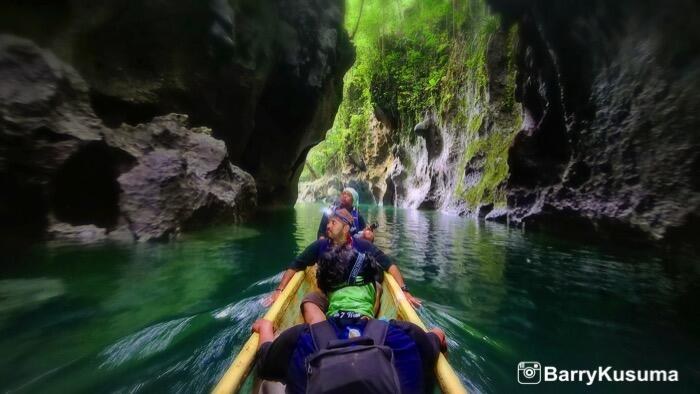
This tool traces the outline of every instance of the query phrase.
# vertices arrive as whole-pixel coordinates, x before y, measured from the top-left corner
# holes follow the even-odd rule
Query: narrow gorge
[[[700,213],[698,133],[699,35],[691,22],[700,8],[689,0],[658,10],[653,1],[577,4],[548,1],[458,1],[398,2],[389,7],[381,1],[288,0],[279,2],[225,1],[126,4],[117,1],[94,5],[64,0],[40,5],[11,2],[2,6],[0,162],[2,230],[20,238],[128,239],[149,240],[169,239],[188,229],[250,217],[256,206],[288,205],[296,201],[327,201],[346,185],[358,189],[362,202],[418,209],[432,209],[520,226],[641,241],[664,241],[692,247]]]
[[[386,371],[387,391],[429,392],[434,379],[447,394],[490,394],[530,392],[696,393],[700,383],[700,235],[700,26],[700,1],[691,0],[202,0],[4,0],[0,6],[0,393],[174,393],[253,392],[262,379],[286,381],[288,393],[305,393],[309,380],[366,383],[363,370]],[[593,373],[606,367],[639,381],[573,381],[565,373]],[[326,320],[335,325],[319,341],[309,328]],[[331,379],[311,371],[334,355]],[[554,366],[564,378],[537,380]],[[647,376],[674,376],[652,382]]]
[[[433,209],[513,224],[527,229],[540,228],[571,234],[645,242],[661,241],[692,249],[699,244],[696,232],[700,210],[700,141],[698,109],[700,80],[700,31],[692,23],[700,9],[693,1],[678,2],[661,9],[653,2],[615,2],[501,1],[495,0],[424,4],[398,10],[395,25],[380,25],[370,17],[387,12],[376,2],[358,2],[348,18],[349,27],[359,20],[357,61],[346,77],[345,96],[329,138],[310,153],[306,172],[302,174],[299,201],[330,200],[345,185],[358,189],[363,202],[422,209]],[[365,42],[381,41],[380,49]]]

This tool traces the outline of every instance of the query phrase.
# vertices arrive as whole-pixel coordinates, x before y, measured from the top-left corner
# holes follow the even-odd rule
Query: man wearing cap
[[[345,209],[339,208],[329,215],[326,231],[327,238],[317,240],[312,243],[298,256],[294,259],[285,272],[279,285],[271,295],[266,299],[267,306],[276,300],[295,273],[315,264],[321,255],[332,248],[346,247],[355,249],[361,253],[369,254],[374,258],[384,271],[388,272],[397,282],[403,291],[408,301],[416,308],[422,303],[411,295],[397,266],[379,249],[367,240],[350,236],[350,229],[353,219],[352,215]],[[323,320],[328,309],[328,300],[325,294],[318,292],[307,293],[304,298],[301,306],[305,321],[310,324]]]
[[[356,237],[363,237],[371,242],[374,240],[374,235],[372,230],[366,224],[364,219],[355,206],[359,203],[358,194],[353,188],[347,187],[341,193],[333,209],[339,209],[341,208],[346,210],[352,215],[352,221],[350,225],[350,235]],[[329,213],[324,213],[324,214],[320,222],[317,234],[317,238],[322,239],[326,237],[326,231],[329,218]]]

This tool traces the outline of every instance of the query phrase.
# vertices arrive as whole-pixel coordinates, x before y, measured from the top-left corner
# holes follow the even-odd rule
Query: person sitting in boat
[[[329,218],[336,209],[346,209],[352,216],[352,221],[350,227],[350,234],[354,237],[359,237],[374,243],[374,228],[365,224],[365,220],[356,207],[359,203],[359,195],[353,188],[347,187],[341,193],[338,200],[323,214],[317,232],[317,238],[322,239],[326,237],[326,231]]]
[[[325,320],[326,316],[337,318],[372,318],[376,316],[379,310],[383,277],[383,269],[372,254],[359,252],[355,249],[342,246],[334,246],[320,257],[317,264],[316,279],[317,285],[321,292],[312,293],[302,302],[302,311],[305,316],[305,321],[311,324]],[[310,303],[305,307],[303,306],[305,302]]]
[[[353,218],[347,210],[341,208],[332,213],[329,217],[326,232],[327,238],[317,240],[308,246],[300,255],[296,257],[285,272],[279,285],[276,289],[265,301],[265,305],[269,305],[275,301],[296,272],[313,265],[323,253],[334,247],[353,249],[360,253],[371,255],[381,268],[390,274],[397,282],[403,291],[406,298],[412,306],[417,307],[421,306],[421,301],[411,295],[397,266],[378,248],[369,241],[350,236],[350,228]],[[328,297],[321,292],[311,292],[304,297],[301,307],[306,323],[313,323],[325,319],[325,314],[328,310]],[[364,291],[371,292],[376,296],[373,285],[367,285]],[[375,305],[373,300],[370,305]]]
[[[286,393],[363,393],[372,394],[399,393],[404,394],[433,393],[435,385],[435,367],[440,351],[446,351],[447,345],[444,331],[436,327],[427,332],[412,323],[394,320],[390,321],[364,319],[345,321],[333,319],[310,325],[306,323],[291,327],[283,331],[275,338],[273,324],[269,320],[259,319],[253,325],[252,330],[260,335],[256,357],[256,372],[259,379],[284,383]],[[357,362],[348,362],[348,357],[353,357]],[[323,363],[324,359],[332,362]]]
[[[272,322],[260,318],[252,325],[252,331],[259,334],[256,367],[257,377],[262,380],[279,382],[285,385],[285,393],[385,394],[392,393],[410,394],[433,393],[435,385],[435,367],[440,351],[446,351],[446,340],[444,332],[438,328],[433,328],[427,333],[415,324],[393,320],[389,322],[374,319],[370,320],[340,321],[333,319],[310,325],[305,323],[285,329],[276,339]],[[358,362],[348,362],[351,357]]]
[[[367,303],[360,299],[348,303],[347,297],[337,295],[344,289],[362,287],[377,269],[372,257],[341,246],[330,249],[319,258],[317,276],[319,287],[330,296],[329,319],[312,324],[297,325],[284,331],[273,341],[274,336],[272,323],[262,319],[255,322],[252,330],[261,334],[257,357],[259,378],[285,383],[287,393],[322,392],[345,393],[432,393],[435,379],[434,369],[440,350],[446,350],[445,333],[437,327],[427,333],[412,323],[393,320],[388,322],[371,318],[373,312],[362,305]]]

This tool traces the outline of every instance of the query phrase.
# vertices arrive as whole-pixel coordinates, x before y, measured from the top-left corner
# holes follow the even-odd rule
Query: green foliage
[[[489,202],[504,206],[503,184],[508,174],[507,151],[516,130],[517,118],[513,94],[502,99],[498,106],[488,101],[489,77],[486,58],[489,40],[499,28],[500,20],[488,12],[484,0],[347,0],[346,28],[350,33],[357,26],[353,41],[357,50],[357,61],[344,79],[344,99],[339,109],[334,125],[323,142],[310,151],[306,161],[320,174],[339,172],[350,155],[362,154],[366,147],[369,123],[375,108],[380,108],[389,119],[397,132],[392,137],[395,141],[415,138],[411,130],[428,109],[439,114],[442,122],[466,135],[467,145],[460,164],[461,169],[477,156],[484,161],[480,182],[463,191],[461,179],[455,196],[473,207]],[[507,85],[510,92],[515,90],[515,66],[509,56]],[[487,133],[479,133],[486,118],[496,126]],[[514,48],[515,30],[508,33],[507,48]],[[302,173],[302,180],[311,179],[307,170]]]
[[[357,32],[353,38],[357,51],[357,61],[344,78],[344,96],[333,127],[327,134],[326,139],[310,151],[307,160],[317,173],[322,174],[339,171],[345,157],[363,152],[366,142],[367,128],[375,107],[381,108],[391,119],[398,128],[406,134],[420,117],[421,113],[438,101],[445,77],[446,66],[452,44],[451,36],[464,21],[464,3],[451,0],[347,0],[346,29],[352,33],[361,11]],[[311,179],[311,175],[306,169],[301,176],[302,181]]]

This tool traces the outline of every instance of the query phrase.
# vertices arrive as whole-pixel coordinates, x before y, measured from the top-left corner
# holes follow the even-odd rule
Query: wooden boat
[[[306,293],[317,289],[315,279],[315,268],[311,267],[304,271],[297,272],[277,299],[264,316],[265,319],[272,321],[276,330],[281,330],[303,322],[300,310],[301,301]],[[236,357],[213,391],[214,394],[235,393],[241,389],[254,364],[259,338],[258,333],[253,333],[241,349]],[[409,321],[426,330],[426,328],[412,307],[406,299],[397,282],[389,275],[385,273],[383,290],[380,303],[379,317]],[[441,353],[436,366],[436,374],[440,388],[444,393],[455,394],[467,392],[445,357]]]

